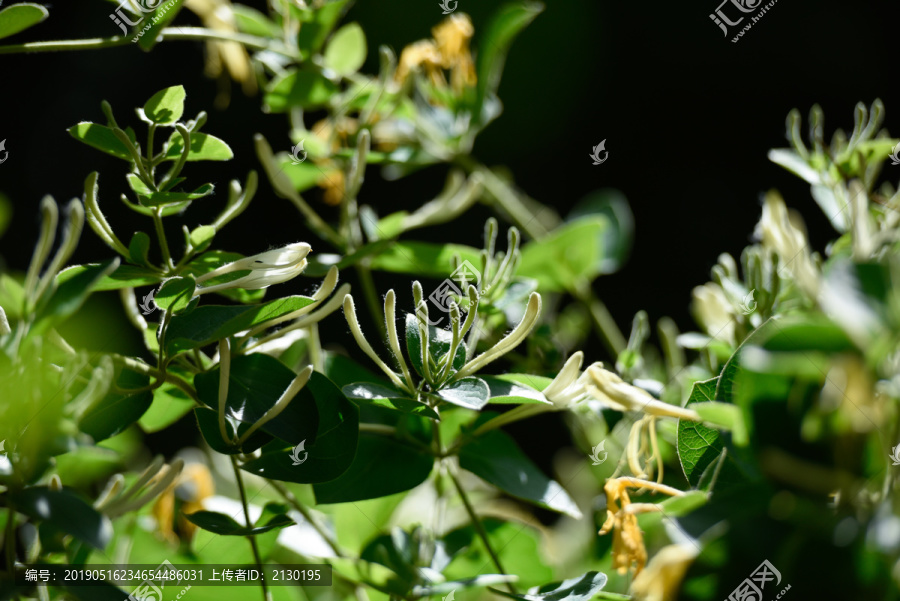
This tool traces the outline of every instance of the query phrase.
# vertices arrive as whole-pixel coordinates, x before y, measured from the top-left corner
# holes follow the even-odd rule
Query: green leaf
[[[311,70],[301,69],[289,69],[283,74],[275,78],[270,84],[264,97],[265,111],[272,113],[281,113],[295,107],[308,108],[319,108],[325,106],[332,96],[338,92],[337,85],[319,73]]]
[[[455,405],[475,410],[479,410],[486,405],[490,397],[490,390],[487,383],[483,380],[475,376],[471,376],[456,381],[448,386],[444,387],[437,391],[437,395],[443,400]]]
[[[86,265],[79,271],[64,279],[58,275],[56,280],[57,288],[48,299],[44,295],[36,311],[35,322],[29,331],[29,336],[37,336],[49,329],[57,326],[79,310],[87,298],[96,288],[100,280],[115,270],[118,266],[120,261],[116,258],[97,265]]]
[[[746,428],[740,408],[733,404],[710,401],[712,402],[694,403],[687,404],[687,408],[695,410],[702,417],[704,422],[708,423],[720,428],[732,431],[733,440],[737,446],[744,446],[749,442]]]
[[[297,44],[303,58],[308,59],[310,55],[319,51],[330,33],[337,23],[349,0],[338,0],[331,2],[326,2],[318,8],[301,11],[301,20],[300,31],[297,37]]]
[[[551,404],[540,391],[530,386],[514,381],[495,376],[479,376],[489,386],[490,392],[490,402],[497,404]]]
[[[164,28],[168,26],[174,19],[180,11],[183,5],[183,0],[170,0],[161,4],[153,13],[143,15],[145,19],[138,24],[141,29],[134,32],[135,36],[146,27],[150,27],[138,40],[137,45],[146,52],[150,51],[162,38],[160,34]]]
[[[314,302],[312,298],[301,296],[290,296],[258,305],[234,306],[202,305],[188,314],[173,317],[166,333],[166,348],[169,355],[204,346],[290,313],[307,306]],[[156,295],[157,300],[162,291]]]
[[[202,510],[189,514],[184,514],[186,519],[201,528],[219,535],[228,536],[247,536],[261,534],[277,528],[281,528],[296,524],[291,518],[284,514],[277,515],[271,518],[265,525],[253,527],[243,526],[226,514]]]
[[[692,486],[697,486],[703,471],[712,463],[717,460],[724,447],[718,431],[700,423],[687,420],[679,420],[677,430],[677,445],[679,459],[686,478]]]
[[[372,258],[371,269],[414,275],[421,277],[441,278],[450,276],[454,270],[452,261],[454,254],[459,254],[461,260],[465,260],[475,265],[480,264],[480,251],[472,247],[453,244],[439,244],[410,241],[400,241],[390,244],[378,255]]]
[[[182,311],[186,308],[194,296],[196,289],[196,282],[192,276],[189,275],[185,276],[177,276],[166,280],[154,297],[154,300],[159,308],[165,310],[175,313]],[[169,338],[167,334],[167,343],[169,342]]]
[[[72,127],[67,130],[73,138],[94,148],[118,158],[131,162],[132,157],[126,146],[116,137],[111,128],[101,125],[89,122],[82,122]]]
[[[565,580],[561,582],[549,583],[526,595],[509,593],[498,589],[489,589],[495,593],[522,601],[588,601],[606,585],[608,579],[605,574],[594,571],[590,571],[581,576]]]
[[[8,493],[10,504],[18,511],[70,535],[101,551],[108,545],[113,534],[112,525],[108,518],[96,511],[79,496],[68,490],[53,491],[43,486],[36,486]]]
[[[212,184],[208,183],[199,187],[192,192],[150,192],[146,195],[139,195],[142,205],[149,207],[155,207],[175,204],[198,199],[211,195],[216,187]]]
[[[138,422],[144,432],[149,433],[157,432],[170,426],[189,413],[194,406],[194,401],[183,391],[170,383],[166,382],[153,391],[153,400],[149,408],[141,417]]]
[[[182,117],[184,110],[184,103],[186,96],[185,88],[181,85],[177,85],[161,90],[152,96],[143,107],[143,111],[146,117],[157,124],[164,125],[173,125]]]
[[[491,21],[480,36],[478,44],[477,76],[478,84],[477,104],[474,111],[475,116],[480,116],[487,97],[495,94],[499,86],[507,53],[515,38],[543,9],[543,5],[536,2],[509,3],[497,11]]]
[[[495,430],[471,441],[463,446],[459,454],[460,466],[515,497],[532,502],[542,507],[563,513],[577,519],[581,517],[581,512],[569,495],[557,482],[546,477],[517,446],[515,442],[509,435]]]
[[[579,219],[558,228],[542,239],[530,242],[522,248],[521,262],[516,275],[537,279],[540,291],[562,292],[575,290],[580,281],[592,281],[600,272],[603,256],[602,240],[608,225],[607,218],[599,216],[593,216]]]
[[[317,503],[324,504],[338,503],[378,498],[409,490],[424,482],[431,472],[435,459],[418,449],[395,439],[361,431],[355,457],[348,470],[334,481],[313,484],[313,488]],[[403,469],[396,468],[403,465]]]
[[[233,152],[226,142],[214,136],[203,133],[190,133],[191,148],[187,160],[192,161],[226,161],[233,158]],[[164,160],[178,160],[184,152],[184,141],[180,133],[174,132],[169,140]]]
[[[156,271],[130,265],[121,265],[103,277],[94,285],[94,290],[98,291],[115,290],[128,287],[134,288],[158,283],[163,279],[161,274]],[[101,266],[101,264],[87,264],[66,268],[57,277],[57,284],[61,285]]]
[[[598,215],[604,217],[608,222],[608,226],[602,232],[600,242],[602,249],[598,271],[604,274],[613,273],[622,267],[629,256],[633,241],[634,231],[634,218],[626,198],[621,191],[610,188],[605,188],[592,193],[577,203],[566,219],[570,221],[590,215]]]
[[[344,386],[342,390],[347,397],[359,403],[364,403],[408,414],[418,415],[436,420],[440,417],[432,408],[409,397],[403,393],[385,385],[366,382],[358,382]]]
[[[688,403],[693,403],[709,401],[714,401],[716,398],[716,389],[718,382],[718,377],[702,381],[696,381],[693,383],[691,392],[689,396]]]
[[[290,447],[276,441],[264,448],[261,457],[241,466],[245,471],[270,479],[300,483],[314,483],[331,481],[340,476],[350,467],[356,453],[359,430],[358,410],[328,378],[321,374],[314,372],[306,386],[291,403],[300,402],[306,405],[314,403],[318,411],[318,425],[313,439],[304,444],[303,450],[307,453],[298,465],[293,459]],[[285,420],[293,419],[287,416]]]
[[[198,227],[191,231],[189,236],[191,244],[194,247],[195,251],[203,251],[210,245],[216,233],[216,227],[209,225],[204,225]]]
[[[231,10],[234,16],[237,27],[243,33],[256,36],[278,38],[282,33],[280,27],[261,12],[257,10],[241,4],[233,4]]]
[[[143,232],[136,232],[132,238],[129,247],[130,258],[132,262],[140,266],[149,267],[149,260],[148,256],[151,241],[149,235]]]
[[[247,440],[240,444],[234,442],[249,430],[251,424],[243,422],[238,423],[236,432],[233,420],[225,420],[225,433],[227,440],[223,439],[219,426],[217,411],[203,407],[194,407],[194,413],[198,427],[205,441],[216,452],[227,455],[234,455],[244,453],[252,453],[267,443],[271,442],[273,437],[267,433],[260,430],[255,431]]]
[[[45,7],[34,3],[19,3],[8,7],[0,11],[0,39],[9,37],[36,25],[43,21],[49,17],[49,13]]]
[[[226,417],[251,426],[273,407],[297,375],[275,358],[261,353],[232,356],[226,402]],[[294,446],[304,440],[310,444],[315,441],[320,417],[316,401],[305,387],[278,415],[260,429]],[[219,389],[220,367],[195,375],[195,386],[200,400],[209,407],[217,410]]]
[[[361,26],[356,22],[343,25],[332,37],[327,46],[323,55],[323,59],[325,66],[344,76],[351,75],[359,70],[365,62],[367,51],[366,37]]]
[[[149,376],[126,369],[122,369],[117,377],[116,386],[120,391],[112,390],[102,399],[87,410],[78,423],[79,429],[92,437],[96,443],[111,437],[119,433],[138,420],[151,405],[153,398],[153,391],[147,390],[131,393],[125,391],[146,388],[149,384]]]

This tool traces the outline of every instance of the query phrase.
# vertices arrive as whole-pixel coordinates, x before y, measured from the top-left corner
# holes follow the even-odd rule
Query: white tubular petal
[[[694,421],[701,421],[699,414],[694,411],[659,401],[643,390],[625,382],[617,375],[598,366],[591,366],[588,370],[590,378],[586,387],[589,394],[621,411],[639,411],[649,415],[661,417],[672,417]]]
[[[541,296],[534,291],[530,297],[524,317],[514,330],[492,348],[471,360],[453,378],[457,380],[472,375],[488,364],[511,350],[523,341],[535,326],[540,315],[541,307]]]
[[[358,322],[355,310],[355,305],[352,296],[348,294],[344,296],[343,305],[345,316],[354,338],[361,349],[371,359],[376,363],[395,385],[402,389],[405,389],[405,385],[399,376],[389,368],[377,354],[368,342],[362,332]]]
[[[310,245],[305,243],[295,243],[276,250],[264,252],[229,263],[198,277],[196,281],[201,284],[212,279],[232,272],[249,270],[250,273],[236,280],[199,289],[197,293],[210,292],[222,289],[239,287],[247,289],[253,289],[264,288],[274,284],[281,283],[299,275],[307,266],[306,257],[311,250]]]
[[[543,394],[555,405],[554,399],[561,397],[562,393],[578,379],[584,355],[582,351],[578,351],[569,358],[562,369],[549,385],[544,389]]]
[[[395,356],[407,383],[406,390],[411,392],[414,390],[412,377],[402,352],[397,332],[396,321],[396,304],[395,291],[392,289],[387,292],[385,299],[385,319],[388,342],[391,350]]]

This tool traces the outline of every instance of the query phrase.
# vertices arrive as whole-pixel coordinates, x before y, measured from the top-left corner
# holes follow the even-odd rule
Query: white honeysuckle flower
[[[734,345],[735,341],[735,317],[734,308],[723,291],[717,284],[709,283],[693,288],[693,312],[695,317],[710,336]]]
[[[268,251],[240,259],[222,266],[197,278],[198,289],[197,294],[232,288],[259,289],[290,280],[303,272],[307,265],[306,257],[311,250],[310,244],[300,242],[288,245],[279,249]],[[246,271],[250,272],[234,280],[203,287],[203,283],[218,277],[240,271]]]
[[[11,329],[5,312],[2,306],[0,306],[0,336],[5,335],[11,333]]]
[[[585,373],[588,377],[586,383],[587,393],[616,410],[621,411],[638,411],[659,417],[672,417],[694,421],[701,421],[697,412],[657,400],[644,390],[624,381],[616,374],[603,368],[601,364],[594,364],[587,369]]]
[[[801,289],[814,298],[819,291],[820,273],[812,258],[803,222],[799,215],[790,213],[780,195],[774,192],[766,194],[761,218],[756,227],[754,234],[761,242],[764,248],[778,252],[781,265],[793,275]]]
[[[555,409],[562,410],[570,407],[587,396],[586,385],[586,372],[580,371],[584,356],[582,351],[578,351],[571,356],[551,383],[544,389],[543,394],[553,405]],[[602,364],[594,363],[591,367]]]

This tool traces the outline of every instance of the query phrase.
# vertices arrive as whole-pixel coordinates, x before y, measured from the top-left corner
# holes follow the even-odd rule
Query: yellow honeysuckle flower
[[[184,518],[184,514],[190,514],[203,509],[203,500],[214,495],[214,483],[209,469],[201,463],[190,463],[185,466],[182,472],[157,499],[152,509],[152,513],[157,522],[160,534],[169,542],[177,543],[180,533],[182,538],[191,539],[196,531],[197,526]],[[175,521],[175,503],[176,495],[182,501],[181,513],[178,517],[178,532],[174,529]]]
[[[346,184],[346,178],[342,169],[331,169],[324,172],[319,178],[317,182],[318,186],[324,189],[323,202],[331,206],[339,206],[343,201],[345,196]],[[330,165],[330,161],[322,163]]]
[[[649,562],[644,570],[634,578],[631,587],[631,593],[637,601],[673,601],[677,599],[680,586],[686,572],[697,555],[697,549],[688,545],[673,544],[666,546],[659,550]]]
[[[436,44],[431,40],[421,40],[403,48],[394,77],[395,83],[402,85],[414,70],[421,68],[431,79],[435,85],[446,85],[444,77],[441,71],[442,60]]]
[[[257,84],[248,53],[243,45],[235,42],[215,41],[208,41],[206,45],[207,53],[206,72],[211,77],[219,77],[226,69],[231,78],[241,84],[245,94],[254,94],[257,89]],[[196,14],[200,19],[204,26],[212,30],[230,33],[238,33],[231,2],[227,0],[185,0],[184,6]]]
[[[455,13],[433,28],[432,32],[441,60],[441,66],[451,70],[451,83],[455,91],[460,91],[467,86],[474,86],[476,82],[476,76],[474,64],[469,47],[469,43],[474,34],[474,27],[469,16],[463,13]]]
[[[612,550],[613,566],[621,575],[633,569],[635,577],[640,574],[647,562],[647,553],[637,519],[638,514],[662,510],[659,505],[644,503],[632,503],[626,488],[644,488],[673,496],[683,496],[683,492],[668,486],[645,480],[628,477],[610,478],[604,486],[607,502],[607,519],[598,533],[602,536],[612,531],[614,537]]]

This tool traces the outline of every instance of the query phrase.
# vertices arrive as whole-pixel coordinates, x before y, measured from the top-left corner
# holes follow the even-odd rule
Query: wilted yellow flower
[[[433,28],[432,32],[441,60],[441,66],[451,70],[451,84],[455,90],[461,91],[463,87],[476,85],[476,76],[474,64],[469,47],[469,43],[474,34],[474,27],[468,15],[461,13],[455,13]]]
[[[626,488],[644,488],[674,496],[683,496],[683,492],[668,486],[649,481],[628,477],[610,478],[604,486],[607,502],[607,518],[598,534],[604,535],[612,531],[614,536],[612,554],[614,568],[622,575],[633,568],[636,577],[640,574],[647,562],[647,553],[637,519],[638,514],[662,510],[659,505],[644,503],[632,503]]]
[[[214,485],[211,473],[206,466],[200,463],[192,463],[186,465],[180,475],[159,497],[153,507],[152,513],[157,522],[160,534],[169,542],[176,543],[180,537],[188,539],[192,538],[198,527],[184,518],[184,514],[190,514],[203,509],[203,500],[214,495]],[[178,517],[178,534],[175,529],[175,501],[177,495],[181,502],[181,511]]]
[[[635,577],[631,587],[631,593],[637,601],[673,601],[677,599],[680,586],[684,576],[697,554],[696,548],[687,545],[673,544],[664,547],[657,552],[643,571]]]
[[[257,89],[256,82],[249,56],[244,46],[236,42],[214,41],[208,41],[206,45],[207,53],[206,72],[211,77],[219,77],[223,72],[223,65],[233,80],[241,83],[243,91],[247,94],[254,94]],[[230,0],[185,0],[185,6],[199,17],[204,26],[212,30],[229,33],[238,33]]]
[[[468,15],[457,13],[447,18],[432,29],[434,40],[421,40],[405,47],[401,54],[395,76],[395,82],[402,85],[413,70],[421,68],[435,86],[443,87],[447,85],[443,70],[449,70],[451,74],[451,83],[454,90],[460,92],[465,86],[474,86],[477,80],[474,63],[469,46],[470,41],[474,33],[474,27]]]
[[[635,574],[639,574],[647,562],[647,553],[643,541],[642,533],[638,525],[636,515],[628,511],[631,501],[626,489],[628,484],[621,479],[609,479],[604,486],[604,490],[607,500],[607,519],[598,534],[605,535],[612,530],[614,536],[612,553],[613,567],[621,574],[625,574],[629,569],[634,569]]]
[[[435,85],[446,85],[445,80],[441,70],[442,60],[436,45],[433,40],[421,40],[403,48],[394,77],[396,83],[402,85],[413,71],[420,68],[429,76]]]

